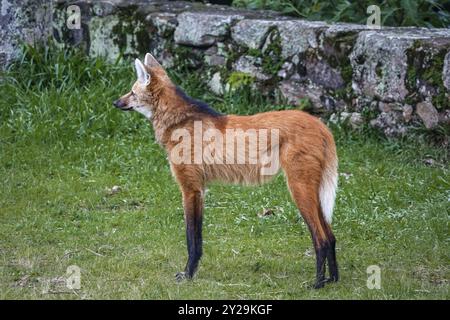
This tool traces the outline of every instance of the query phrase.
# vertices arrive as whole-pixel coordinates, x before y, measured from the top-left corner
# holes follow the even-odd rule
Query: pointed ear
[[[147,53],[145,57],[144,64],[150,67],[161,67],[161,66],[157,60],[149,53]]]
[[[137,77],[139,81],[142,85],[146,85],[150,84],[150,75],[145,68],[145,67],[139,59],[136,59],[135,62],[135,66]]]

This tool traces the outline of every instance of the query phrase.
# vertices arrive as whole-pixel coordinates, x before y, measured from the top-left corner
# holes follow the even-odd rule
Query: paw
[[[314,289],[320,289],[324,287],[324,284],[328,281],[324,280],[320,280],[322,281],[316,281],[313,286]]]
[[[177,272],[177,274],[175,276],[175,280],[179,283],[190,278],[188,274],[186,273],[188,272]]]
[[[179,283],[184,281],[187,277],[185,272],[178,272],[178,274],[177,272],[175,276],[176,282],[178,282]]]
[[[338,282],[338,278],[339,280],[338,276],[332,276],[330,277],[325,280],[327,283],[332,282]]]

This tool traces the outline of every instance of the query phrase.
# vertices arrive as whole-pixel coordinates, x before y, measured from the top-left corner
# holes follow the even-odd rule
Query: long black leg
[[[325,276],[326,262],[327,254],[329,250],[329,246],[327,242],[326,242],[318,244],[315,249],[316,257],[316,281],[314,285],[314,289],[322,288],[324,285],[326,281]]]
[[[339,279],[339,275],[335,249],[336,245],[336,241],[334,235],[331,234],[330,244],[327,255],[327,261],[328,263],[330,276],[329,281],[333,282],[337,282]]]
[[[188,260],[184,272],[178,273],[177,276],[177,280],[181,280],[185,278],[192,278],[194,275],[198,267],[199,261],[202,255],[202,229],[203,207],[203,201],[201,192],[186,192],[184,195],[184,209],[186,229],[187,248],[188,254]]]
[[[330,277],[324,281],[327,282],[336,282],[339,280],[338,265],[336,259],[336,250],[335,252],[336,244],[336,239],[332,231],[331,227],[323,218],[323,213],[321,208],[320,220],[323,228],[326,234],[326,238],[324,247],[326,248],[326,258],[328,265]]]

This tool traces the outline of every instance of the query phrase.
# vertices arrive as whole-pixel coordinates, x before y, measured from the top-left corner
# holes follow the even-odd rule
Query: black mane
[[[176,88],[176,93],[182,98],[189,104],[196,108],[199,112],[207,114],[211,116],[220,116],[223,115],[219,112],[215,110],[206,103],[202,101],[192,98],[185,93],[181,88],[177,87]]]

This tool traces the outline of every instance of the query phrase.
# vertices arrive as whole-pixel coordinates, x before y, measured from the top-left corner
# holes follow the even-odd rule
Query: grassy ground
[[[0,196],[0,299],[77,299],[81,298],[160,299],[228,298],[233,299],[313,299],[382,298],[395,299],[449,298],[449,207],[450,195],[448,157],[445,151],[416,142],[388,141],[366,134],[360,136],[336,130],[341,177],[333,226],[338,240],[338,257],[342,280],[317,291],[310,288],[314,278],[314,256],[308,232],[288,194],[283,176],[260,188],[213,185],[207,194],[204,227],[204,254],[198,274],[194,281],[177,284],[173,276],[184,267],[186,256],[185,236],[180,194],[171,177],[164,153],[153,140],[151,128],[140,115],[115,111],[110,102],[127,90],[133,80],[132,68],[121,65],[108,65],[101,60],[87,60],[81,56],[50,52],[45,56],[28,48],[27,55],[0,86],[0,176],[2,180]],[[203,94],[193,75],[186,78],[175,72],[172,76],[198,98],[202,96],[223,111],[246,113],[273,108],[261,99],[243,94],[219,99]],[[69,265],[81,267],[81,289],[73,291],[64,288],[62,280]],[[369,290],[366,285],[368,265],[378,265],[381,269],[381,290]],[[267,208],[274,209],[275,215],[264,217],[257,216]],[[120,192],[111,195],[110,188],[115,185],[122,187]],[[424,159],[434,159],[433,165],[425,165]]]

